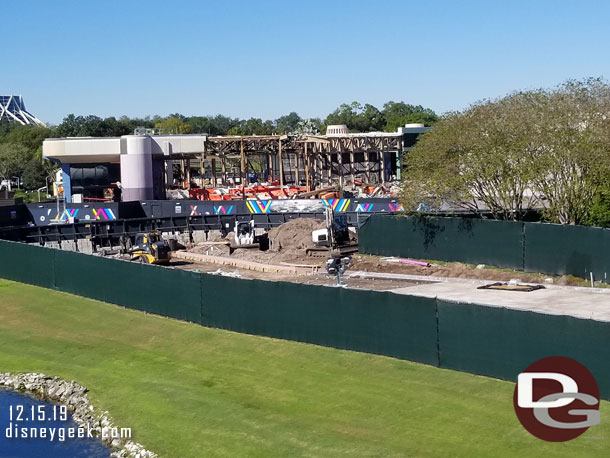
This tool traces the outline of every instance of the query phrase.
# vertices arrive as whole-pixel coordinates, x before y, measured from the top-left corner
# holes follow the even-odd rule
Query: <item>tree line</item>
[[[435,128],[423,135],[406,157],[407,167],[403,184],[403,199],[410,209],[423,203],[430,208],[439,208],[446,203],[476,212],[489,212],[497,219],[522,220],[531,209],[542,209],[543,220],[564,224],[587,224],[610,227],[610,85],[602,79],[586,79],[581,81],[568,81],[555,88],[515,92],[501,98],[479,102],[460,112],[447,113],[436,123]]]
[[[56,129],[52,127],[30,126],[22,126],[4,122],[0,124],[0,181],[10,180],[15,182],[17,177],[23,188],[29,190],[36,190],[46,185],[48,178],[52,178],[57,166],[49,161],[43,160],[42,155],[42,143],[45,138],[53,137]]]
[[[56,129],[57,135],[62,137],[73,136],[119,136],[133,133],[135,127],[157,128],[169,132],[179,134],[197,133],[213,135],[265,135],[294,133],[323,134],[328,125],[345,124],[351,132],[360,132],[381,131],[394,132],[398,127],[408,123],[423,123],[427,126],[433,125],[439,118],[433,110],[400,102],[388,101],[381,110],[372,105],[355,102],[341,105],[323,120],[319,118],[303,118],[294,111],[271,121],[253,117],[248,119],[233,118],[219,114],[214,116],[187,116],[177,113],[164,117],[157,116],[141,118],[116,117],[101,118],[93,115],[85,116],[68,115]]]

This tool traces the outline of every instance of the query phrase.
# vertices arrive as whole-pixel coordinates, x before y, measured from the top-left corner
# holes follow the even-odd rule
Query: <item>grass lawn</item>
[[[610,445],[610,403],[602,402],[602,422],[574,441],[563,443],[546,443],[529,435],[517,420],[512,407],[513,383],[383,357],[210,329],[36,287],[0,280],[0,372],[40,372],[75,380],[90,389],[90,398],[97,407],[108,411],[118,425],[133,428],[134,439],[164,457],[537,457],[607,456]]]

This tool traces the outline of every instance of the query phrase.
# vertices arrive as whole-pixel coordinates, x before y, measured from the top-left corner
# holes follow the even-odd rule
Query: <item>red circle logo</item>
[[[541,359],[532,364],[519,375],[513,398],[516,415],[525,429],[539,439],[552,442],[561,442],[573,439],[584,433],[589,427],[599,423],[599,390],[594,377],[586,367],[577,361],[566,357],[554,356]]]

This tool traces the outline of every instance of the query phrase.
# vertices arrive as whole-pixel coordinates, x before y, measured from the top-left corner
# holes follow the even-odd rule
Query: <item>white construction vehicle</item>
[[[346,215],[336,215],[331,207],[326,207],[325,211],[326,223],[326,228],[312,231],[312,240],[315,246],[306,250],[309,255],[318,255],[322,254],[330,255],[326,262],[326,269],[328,274],[336,277],[336,285],[342,285],[342,275],[347,269],[350,263],[352,254],[358,251],[358,244],[351,241],[351,238]]]
[[[249,221],[245,222],[236,221],[234,228],[234,237],[235,245],[241,246],[254,244],[255,234],[254,223],[254,219]]]
[[[347,216],[342,214],[335,214],[331,207],[326,207],[325,211],[326,227],[324,228],[312,231],[312,241],[315,246],[306,250],[307,254],[311,256],[324,255],[330,252],[334,256],[333,252],[338,252],[339,255],[345,255],[352,254],[358,251],[358,244],[352,241],[350,231],[348,225]]]
[[[252,249],[267,250],[269,247],[269,240],[267,234],[256,235],[255,230],[255,223],[253,219],[249,221],[236,221],[234,227],[234,244],[229,245],[230,255],[237,249]]]

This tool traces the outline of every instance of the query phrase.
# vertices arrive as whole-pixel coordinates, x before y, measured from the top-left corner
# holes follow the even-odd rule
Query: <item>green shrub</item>
[[[610,187],[604,189],[597,194],[594,199],[591,207],[587,221],[587,225],[601,227],[610,227]]]

